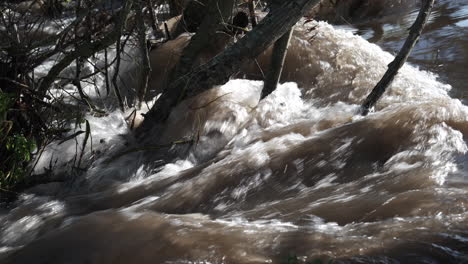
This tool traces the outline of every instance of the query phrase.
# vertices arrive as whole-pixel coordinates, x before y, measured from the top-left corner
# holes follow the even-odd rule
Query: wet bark
[[[184,49],[179,61],[170,77],[169,83],[172,83],[191,72],[194,64],[197,57],[204,48],[209,45],[212,40],[216,37],[216,34],[223,21],[226,21],[232,13],[234,2],[234,0],[209,0],[208,10],[196,34],[191,39],[188,45]]]
[[[421,35],[423,29],[428,19],[434,4],[434,0],[422,0],[423,4],[416,20],[412,26],[411,26],[409,34],[404,44],[398,54],[392,62],[388,65],[388,69],[382,78],[374,88],[361,106],[360,111],[360,115],[366,116],[371,108],[372,108],[381,97],[392,82],[400,69],[406,61],[413,48],[419,39]]]
[[[277,41],[276,41],[274,45],[273,50],[271,57],[271,64],[268,73],[264,82],[264,86],[262,90],[261,98],[264,98],[273,92],[276,88],[279,82],[282,72],[286,55],[287,55],[287,51],[290,40],[292,35],[293,29],[291,29],[285,34]]]
[[[172,109],[182,100],[186,98],[195,96],[209,89],[214,85],[218,85],[226,83],[233,74],[239,70],[242,64],[248,60],[252,60],[292,28],[297,21],[312,8],[320,3],[320,0],[297,0],[283,2],[278,9],[273,10],[251,31],[244,37],[234,44],[226,48],[224,52],[217,56],[207,63],[196,68],[188,74],[182,76],[172,83],[168,89],[164,92],[154,106],[147,114],[143,123],[138,132],[139,136],[144,136],[145,132],[152,130],[158,134],[153,136],[158,136],[162,131],[164,122],[167,120]]]

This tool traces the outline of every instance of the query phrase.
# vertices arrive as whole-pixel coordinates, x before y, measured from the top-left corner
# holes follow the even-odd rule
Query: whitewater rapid
[[[65,181],[36,186],[20,196],[13,206],[0,214],[0,263],[280,263],[293,253],[303,259],[334,259],[338,263],[414,263],[423,259],[431,263],[460,263],[468,261],[467,206],[468,177],[463,167],[467,146],[464,139],[468,132],[468,107],[447,94],[451,87],[438,81],[437,76],[411,65],[405,65],[373,112],[367,118],[356,115],[360,104],[385,71],[394,56],[348,31],[335,29],[325,22],[318,22],[310,42],[302,27],[297,27],[290,47],[287,62],[287,80],[295,81],[282,84],[264,100],[259,101],[263,82],[237,79],[183,102],[172,113],[162,138],[136,142],[125,119],[129,113],[114,111],[103,117],[85,116],[90,124],[93,138],[84,155],[85,173],[73,172],[76,142],[54,143],[46,150],[36,169],[40,171],[53,161],[65,175]],[[169,149],[143,150],[150,147],[182,140],[195,140],[193,144],[174,145]],[[170,152],[172,159],[166,164],[159,158]],[[76,140],[80,143],[85,135],[79,135]],[[120,155],[128,148],[135,150]]]

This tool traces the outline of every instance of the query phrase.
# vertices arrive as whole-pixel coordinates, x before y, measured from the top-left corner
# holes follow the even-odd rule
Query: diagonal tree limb
[[[385,92],[387,88],[392,82],[401,67],[403,66],[412,50],[419,39],[421,35],[423,29],[428,19],[434,4],[434,0],[422,0],[422,5],[420,11],[416,20],[412,26],[411,26],[409,34],[404,44],[398,54],[392,62],[388,65],[388,69],[382,78],[377,84],[361,106],[359,111],[361,115],[366,116],[371,108],[372,108]]]
[[[271,63],[270,68],[266,77],[264,81],[264,86],[261,95],[261,100],[273,92],[276,88],[280,80],[285,60],[287,53],[288,47],[293,31],[292,27],[288,32],[283,35],[280,39],[275,42],[271,56]]]
[[[229,80],[230,76],[239,70],[242,64],[248,60],[254,59],[272,44],[292,28],[294,24],[312,8],[318,5],[322,1],[318,0],[296,0],[292,1],[286,1],[278,8],[272,11],[251,31],[244,37],[234,44],[226,48],[224,52],[215,57],[207,63],[197,68],[190,73],[179,78],[174,82],[165,91],[150,111],[146,114],[144,122],[137,132],[141,136],[147,131],[151,129],[159,134],[162,132],[163,126],[171,111],[180,101],[186,98],[195,96],[209,89],[214,85],[224,84]]]

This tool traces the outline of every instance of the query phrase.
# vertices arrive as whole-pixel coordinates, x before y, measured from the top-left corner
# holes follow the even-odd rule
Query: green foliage
[[[18,160],[26,161],[30,161],[31,158],[30,153],[35,148],[35,144],[27,140],[24,136],[18,135],[12,135],[7,138],[6,145],[6,149],[11,152],[14,152]]]
[[[12,132],[13,125],[12,121],[7,120],[7,114],[14,102],[12,97],[7,94],[0,92],[0,188],[3,190],[9,190],[24,179],[25,173],[25,168],[27,164],[31,159],[31,153],[36,147],[35,143],[24,136],[23,135]]]
[[[8,111],[12,104],[12,96],[8,94],[4,93],[0,91],[0,122],[2,122],[6,121],[6,115]]]

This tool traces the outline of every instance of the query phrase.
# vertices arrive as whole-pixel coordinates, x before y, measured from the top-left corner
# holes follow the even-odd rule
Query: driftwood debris
[[[423,29],[428,19],[434,4],[434,0],[422,0],[422,5],[420,11],[416,20],[412,26],[411,26],[409,34],[404,44],[398,54],[392,62],[388,65],[388,69],[382,78],[374,88],[363,103],[360,108],[360,115],[366,116],[371,108],[372,108],[381,97],[388,87],[392,82],[401,67],[403,66],[412,50],[415,45],[419,39],[421,35]]]

